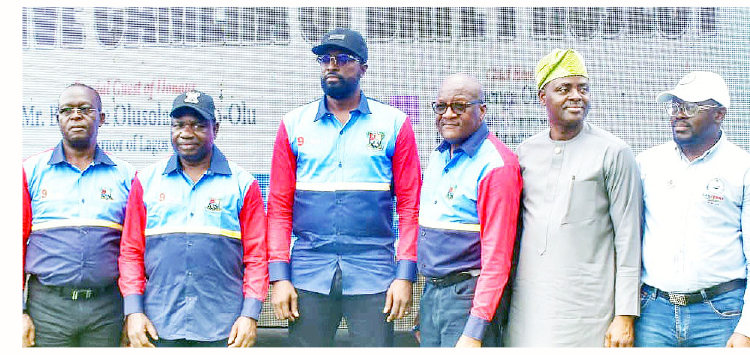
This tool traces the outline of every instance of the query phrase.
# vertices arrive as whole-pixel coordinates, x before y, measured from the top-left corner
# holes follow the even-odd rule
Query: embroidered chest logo
[[[456,189],[457,189],[457,185],[451,185],[449,188],[447,193],[446,194],[446,198],[449,199],[449,200],[454,198],[454,194]]]
[[[375,150],[382,150],[384,149],[383,142],[385,136],[385,132],[377,132],[369,131],[367,132],[368,136],[368,149]]]
[[[208,203],[206,207],[206,210],[213,212],[221,212],[221,199],[214,198],[210,198]]]
[[[46,189],[42,189],[40,192],[40,199],[46,199],[48,197],[48,193]]]
[[[304,143],[304,137],[298,137],[297,139],[297,143],[298,147],[301,147]]]
[[[708,182],[706,186],[706,190],[703,194],[706,203],[713,205],[717,205],[721,203],[724,199],[723,193],[725,189],[725,185],[724,181],[720,178],[714,178]]]
[[[110,187],[101,187],[100,190],[100,199],[103,200],[111,201],[113,200],[112,193],[112,188]]]
[[[165,201],[166,198],[165,193],[164,194],[163,192],[159,194],[158,201],[161,202]]]

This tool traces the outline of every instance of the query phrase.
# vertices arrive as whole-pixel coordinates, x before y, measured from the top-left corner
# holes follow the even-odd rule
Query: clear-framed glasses
[[[432,107],[434,112],[439,115],[445,114],[449,106],[453,112],[458,115],[462,114],[466,111],[468,107],[474,104],[480,104],[484,102],[481,100],[473,100],[475,101],[463,102],[454,102],[450,103],[436,102],[432,102]]]
[[[718,107],[718,105],[702,105],[692,102],[665,102],[664,105],[665,112],[670,116],[676,116],[681,110],[686,117],[692,117],[698,114],[702,110],[706,110],[712,108]]]
[[[322,65],[328,65],[332,60],[335,65],[343,66],[351,62],[361,62],[358,58],[349,54],[341,53],[334,56],[327,54],[317,56],[317,61]]]
[[[67,117],[73,115],[76,111],[80,113],[82,115],[89,115],[95,112],[96,110],[95,108],[87,106],[82,106],[80,107],[63,107],[59,109],[58,113],[60,116]]]

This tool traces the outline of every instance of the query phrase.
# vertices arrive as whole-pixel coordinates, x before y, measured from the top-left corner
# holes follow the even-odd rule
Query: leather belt
[[[34,281],[41,287],[46,289],[50,292],[57,293],[61,296],[68,299],[74,300],[91,299],[101,295],[110,294],[115,290],[115,284],[111,284],[103,287],[81,288],[63,286],[45,285],[41,283],[35,275],[32,275],[30,279]]]
[[[476,269],[460,272],[454,272],[442,277],[425,277],[426,282],[428,282],[436,286],[440,287],[444,287],[449,286],[468,279],[479,276],[481,270]]]
[[[668,292],[660,290],[648,285],[644,285],[652,288],[657,292],[657,296],[667,299],[672,304],[680,306],[686,306],[690,304],[699,303],[713,298],[721,294],[741,288],[746,287],[746,279],[736,279],[731,281],[725,282],[712,287],[697,291],[688,293]]]

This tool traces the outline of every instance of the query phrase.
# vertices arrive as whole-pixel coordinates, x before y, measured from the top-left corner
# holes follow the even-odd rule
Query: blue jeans
[[[635,347],[724,347],[732,334],[740,318],[743,305],[743,298],[745,290],[741,288],[721,294],[709,300],[684,306],[673,305],[663,297],[657,297],[656,289],[644,284],[641,290],[641,316],[635,321]]]
[[[216,341],[200,341],[183,339],[169,340],[160,338],[160,339],[153,342],[156,347],[228,347],[228,338],[223,339]]]
[[[326,295],[297,289],[298,297],[298,306],[300,317],[295,321],[289,323],[289,338],[293,347],[330,347],[334,346],[335,335],[342,317],[346,318],[348,332],[352,345],[356,347],[392,347],[394,339],[394,330],[392,322],[386,322],[387,314],[382,313],[386,298],[386,292],[376,294],[354,295],[342,295],[341,269],[337,269],[333,279],[330,294]]]
[[[425,283],[420,303],[419,315],[420,319],[420,347],[454,347],[463,332],[464,327],[470,315],[478,277],[471,278],[448,286],[439,287],[429,282]],[[485,332],[482,342],[482,347],[498,346],[499,330],[497,323],[497,318],[495,316]]]

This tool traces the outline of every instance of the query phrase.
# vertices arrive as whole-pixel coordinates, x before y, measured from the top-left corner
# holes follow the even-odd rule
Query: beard
[[[352,96],[356,91],[358,87],[359,83],[359,78],[343,78],[342,76],[336,75],[337,78],[339,78],[339,82],[332,84],[328,84],[325,79],[325,77],[321,77],[321,86],[325,94],[330,97],[334,99],[339,100],[347,98]]]

